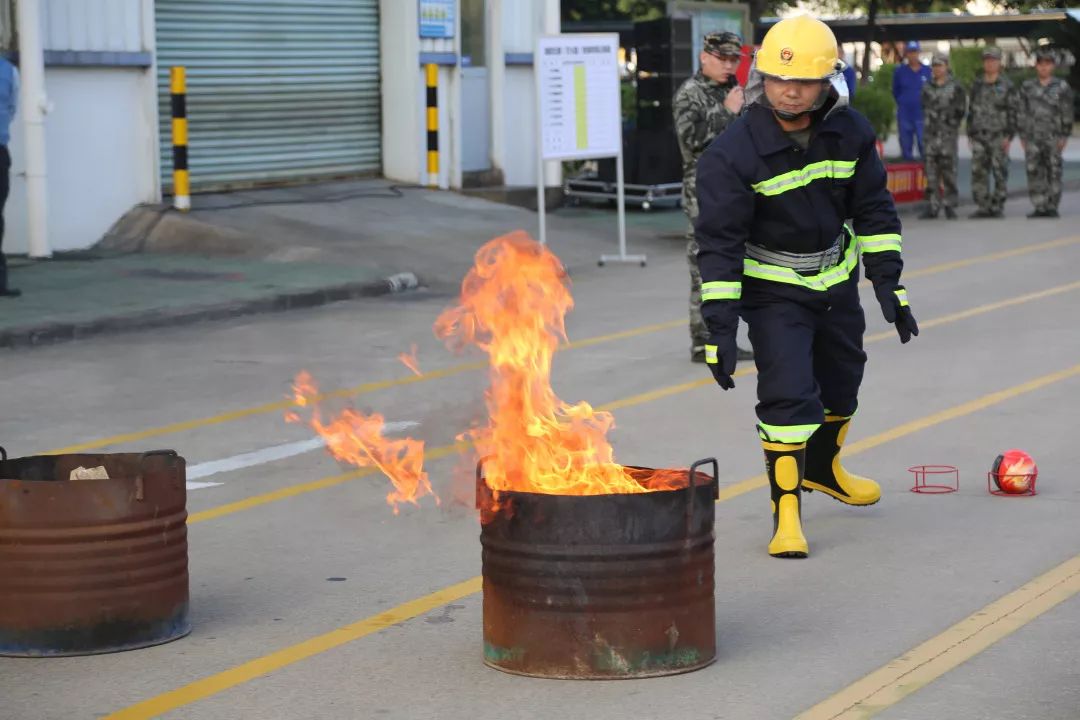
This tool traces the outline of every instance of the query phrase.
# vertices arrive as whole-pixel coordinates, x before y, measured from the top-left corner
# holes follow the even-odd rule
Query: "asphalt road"
[[[978,718],[1064,720],[1080,718],[1080,599],[1080,488],[1072,455],[1080,398],[1080,237],[1075,226],[1080,197],[1069,195],[1060,221],[1025,221],[1026,203],[1013,203],[1006,221],[910,222],[905,229],[906,285],[924,333],[902,347],[866,290],[869,366],[850,440],[849,467],[883,483],[882,503],[855,510],[815,494],[804,500],[804,520],[812,556],[803,562],[772,559],[764,551],[772,528],[754,425],[754,377],[747,368],[725,394],[687,356],[684,255],[676,242],[667,255],[651,253],[649,267],[612,266],[576,272],[569,348],[556,355],[554,387],[563,400],[611,407],[618,423],[611,437],[621,463],[679,467],[710,454],[720,459],[723,492],[716,519],[718,662],[700,671],[670,678],[616,682],[573,682],[530,679],[497,673],[481,664],[480,550],[467,459],[443,449],[428,464],[441,505],[428,498],[394,516],[386,504],[387,483],[376,474],[357,477],[318,450],[198,478],[189,495],[192,636],[156,648],[80,659],[0,659],[0,717],[12,720],[156,717],[197,720],[251,718],[499,718],[721,718],[742,719],[862,717],[914,720]],[[452,296],[418,293],[201,326],[158,330],[0,356],[0,438],[13,456],[62,449],[176,449],[194,466],[311,439],[308,430],[282,420],[294,373],[308,369],[326,389],[350,388],[356,406],[381,413],[432,448],[443,448],[483,412],[484,375],[475,356],[454,357],[432,336],[431,324]],[[1012,446],[1029,450],[1041,466],[1036,498],[1004,499],[987,495],[985,473],[996,454]],[[910,494],[909,465],[944,462],[960,467],[960,492],[939,497]],[[415,342],[424,377],[414,378],[395,358]]]

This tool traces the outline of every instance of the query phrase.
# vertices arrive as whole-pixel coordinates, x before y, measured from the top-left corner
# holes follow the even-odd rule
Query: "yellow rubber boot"
[[[774,534],[768,546],[768,553],[774,557],[803,558],[808,557],[808,544],[801,527],[801,509],[800,482],[803,474],[806,444],[794,444],[774,443],[765,441],[763,445],[771,491]]]
[[[845,441],[851,418],[827,416],[825,421],[809,440],[806,449],[806,466],[802,488],[807,491],[820,491],[846,504],[858,506],[871,505],[879,501],[881,494],[880,486],[875,481],[850,473],[841,466],[840,451]]]

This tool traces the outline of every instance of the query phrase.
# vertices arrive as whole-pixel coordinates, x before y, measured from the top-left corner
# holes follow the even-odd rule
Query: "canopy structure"
[[[977,15],[946,13],[880,15],[875,19],[874,42],[900,42],[908,40],[928,40],[979,39],[999,37],[1029,37],[1041,31],[1047,32],[1059,23],[1080,23],[1080,9],[1036,11],[1022,14]],[[867,17],[834,19],[822,18],[830,27],[840,43],[863,42],[867,40]],[[762,18],[755,27],[755,42],[760,43],[766,33],[780,18]]]

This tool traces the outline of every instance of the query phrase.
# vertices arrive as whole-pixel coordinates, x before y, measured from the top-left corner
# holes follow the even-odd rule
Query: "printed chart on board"
[[[621,141],[620,124],[621,120],[618,63],[618,35],[570,35],[539,37],[537,54],[539,71],[539,111],[541,127],[543,158],[549,160],[584,158],[611,157],[619,153]]]

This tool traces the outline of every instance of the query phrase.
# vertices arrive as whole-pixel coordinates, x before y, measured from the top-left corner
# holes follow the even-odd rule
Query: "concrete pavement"
[[[590,718],[661,717],[759,719],[792,718],[925,642],[936,639],[944,658],[956,652],[940,633],[1075,555],[1080,547],[1071,429],[1080,392],[1080,326],[1075,321],[1080,240],[1071,229],[1080,198],[1068,195],[1060,221],[1024,221],[1025,202],[1010,202],[1005,221],[912,222],[905,231],[906,281],[923,334],[902,347],[866,292],[869,362],[848,465],[884,483],[883,503],[853,510],[816,495],[806,498],[806,527],[813,555],[804,562],[774,560],[763,552],[771,528],[765,490],[740,491],[716,506],[718,663],[696,673],[653,680],[600,683],[542,681],[504,675],[481,665],[479,595],[422,603],[379,630],[379,614],[478,576],[479,548],[468,475],[470,460],[452,455],[428,463],[442,506],[426,501],[393,517],[384,501],[386,482],[374,475],[323,483],[343,470],[319,451],[202,479],[221,483],[189,494],[193,635],[170,645],[107,656],[40,661],[0,659],[0,696],[13,720],[114,717],[219,718]],[[326,389],[348,388],[356,406],[419,425],[408,433],[440,448],[482,414],[484,378],[471,357],[452,357],[431,335],[431,323],[453,294],[438,288],[276,315],[235,318],[205,326],[169,328],[9,354],[0,381],[0,442],[15,456],[62,448],[144,449],[175,446],[192,465],[308,438],[302,428],[282,422],[280,403],[296,370],[309,369]],[[735,491],[763,471],[753,427],[754,378],[744,370],[729,394],[715,388],[704,369],[686,362],[685,267],[681,244],[654,231],[649,266],[595,267],[592,249],[563,234],[551,246],[572,261],[575,305],[569,324],[570,340],[589,340],[556,356],[554,386],[563,399],[613,407],[615,457],[627,464],[682,466],[705,454],[720,457],[722,486]],[[1080,622],[1080,604],[1073,595],[976,656],[877,711],[891,720],[954,718],[1075,718],[1079,700],[1073,631]],[[1028,449],[1041,465],[1038,497],[1000,500],[985,493],[985,472],[997,453],[1011,446]],[[908,492],[912,464],[944,462],[961,467],[961,492],[928,498]],[[394,357],[415,342],[425,379],[412,376]]]

